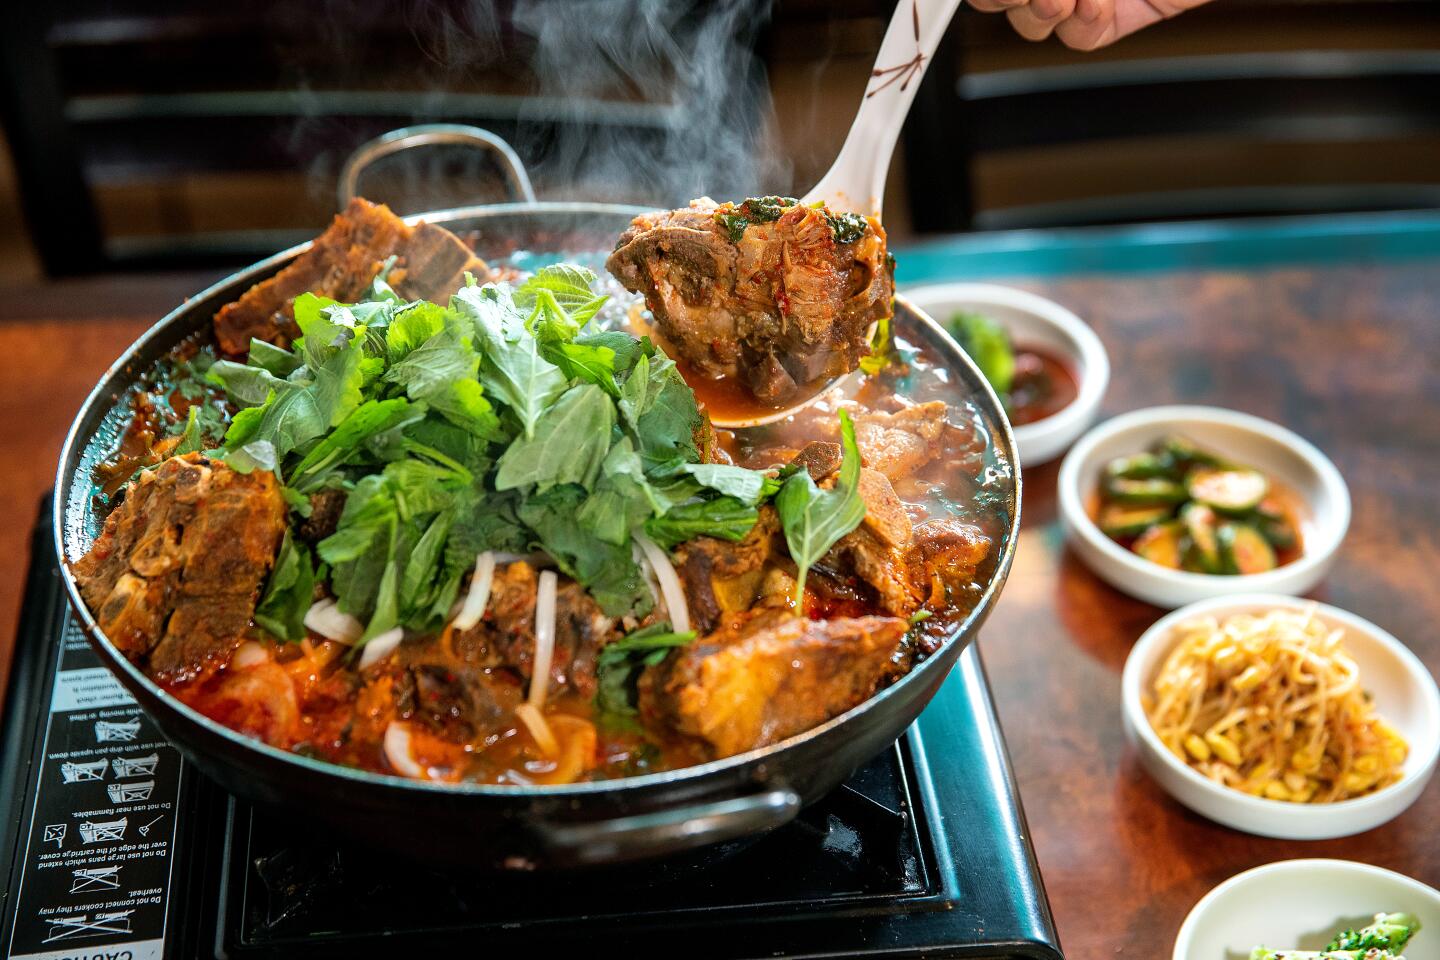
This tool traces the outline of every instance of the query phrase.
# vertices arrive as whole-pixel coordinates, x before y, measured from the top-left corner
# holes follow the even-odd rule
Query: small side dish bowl
[[[1363,796],[1331,803],[1297,803],[1254,796],[1214,782],[1169,752],[1154,729],[1145,711],[1144,698],[1175,643],[1177,625],[1206,615],[1223,621],[1230,616],[1276,609],[1307,610],[1313,602],[1282,595],[1253,594],[1212,599],[1186,606],[1161,618],[1138,639],[1126,661],[1122,676],[1122,705],[1125,734],[1148,773],[1179,802],[1209,819],[1244,832],[1267,837],[1302,840],[1349,836],[1378,826],[1399,815],[1416,800],[1432,776],[1440,753],[1440,691],[1427,668],[1404,644],[1383,629],[1355,615],[1329,605],[1313,604],[1324,623],[1344,630],[1344,646],[1358,665],[1362,687],[1373,696],[1377,712],[1404,737],[1409,747],[1400,781]]]
[[[986,315],[1003,327],[1018,347],[1038,348],[1062,361],[1076,380],[1077,392],[1075,399],[1056,413],[1030,423],[1012,426],[1022,466],[1033,466],[1055,459],[1093,423],[1110,380],[1109,358],[1099,338],[1087,324],[1067,308],[1036,294],[1000,285],[976,283],[953,283],[916,287],[902,291],[907,299],[946,328],[953,313],[970,310]]]
[[[1252,415],[1216,407],[1179,405],[1148,408],[1117,416],[1097,426],[1078,441],[1065,458],[1058,477],[1059,508],[1066,539],[1085,563],[1100,577],[1120,591],[1163,608],[1172,608],[1209,598],[1244,593],[1304,594],[1327,575],[1350,524],[1351,504],[1347,486],[1333,463],[1316,447],[1292,431]],[[1219,575],[1171,569],[1146,560],[1104,534],[1091,516],[1087,505],[1097,492],[1107,463],[1113,459],[1138,453],[1170,435],[1180,435],[1208,450],[1251,467],[1282,483],[1299,498],[1302,549],[1299,558],[1265,572],[1246,575]]]
[[[1378,912],[1402,912],[1414,915],[1420,922],[1420,930],[1403,951],[1409,960],[1440,960],[1440,891],[1399,873],[1363,863],[1328,859],[1300,859],[1271,863],[1240,873],[1219,884],[1196,903],[1179,929],[1172,960],[1238,960],[1249,957],[1252,948],[1320,950],[1341,930],[1367,925]]]

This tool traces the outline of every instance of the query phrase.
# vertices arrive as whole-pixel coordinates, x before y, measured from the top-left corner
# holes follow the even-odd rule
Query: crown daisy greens
[[[246,363],[218,360],[204,374],[239,408],[214,455],[240,471],[271,469],[282,481],[293,513],[308,517],[312,493],[344,491],[344,507],[335,531],[312,549],[288,533],[255,615],[257,622],[281,640],[302,640],[316,582],[327,582],[341,610],[365,625],[361,643],[399,627],[426,633],[442,627],[481,551],[544,552],[611,616],[646,615],[655,601],[633,547],[642,534],[666,549],[699,535],[739,541],[754,527],[760,505],[773,499],[799,574],[798,599],[809,567],[864,518],[864,507],[854,481],[860,465],[848,416],[842,413],[845,467],[833,489],[819,489],[804,470],[765,472],[703,461],[696,437],[707,432],[694,397],[671,361],[650,342],[619,331],[585,331],[607,298],[593,292],[594,273],[563,263],[539,271],[519,285],[470,283],[445,306],[425,301],[403,302],[380,277],[362,303],[342,304],[306,293],[295,300],[294,314],[302,335],[289,350],[253,340]],[[181,443],[203,446],[204,433],[188,428]]]

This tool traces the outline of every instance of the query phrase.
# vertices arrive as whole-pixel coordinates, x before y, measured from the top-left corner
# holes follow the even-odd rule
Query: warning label
[[[15,921],[7,956],[13,960],[146,960],[163,956],[173,852],[180,813],[177,806],[183,773],[180,756],[92,651],[76,626],[67,621],[55,678],[42,761],[14,905]]]

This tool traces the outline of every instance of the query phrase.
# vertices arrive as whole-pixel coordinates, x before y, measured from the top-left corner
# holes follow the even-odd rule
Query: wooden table
[[[977,272],[1029,267],[1032,276],[1001,278],[1065,304],[1093,326],[1109,351],[1113,369],[1105,415],[1171,402],[1208,403],[1238,409],[1285,424],[1318,445],[1335,461],[1350,487],[1355,517],[1335,568],[1313,596],[1372,620],[1406,642],[1435,674],[1440,669],[1440,351],[1440,255],[1400,260],[1404,253],[1432,253],[1434,237],[1427,232],[1410,245],[1292,237],[1311,262],[1282,266],[1285,250],[1253,245],[1254,233],[1240,230],[1208,247],[1199,228],[1179,230],[1175,248],[1160,251],[1138,242],[1136,232],[1081,234],[1061,243],[1041,240],[1001,257],[977,238],[925,253],[902,280],[973,279]],[[1440,784],[1432,783],[1415,805],[1395,821],[1360,836],[1324,842],[1289,842],[1251,837],[1207,821],[1171,800],[1142,770],[1122,736],[1119,675],[1133,641],[1163,612],[1104,585],[1062,542],[1055,491],[1058,462],[1025,471],[1021,537],[1013,572],[980,641],[1065,954],[1078,960],[1115,956],[1169,958],[1178,928],[1194,903],[1221,880],[1256,865],[1283,859],[1321,857],[1363,860],[1440,887]],[[1097,269],[1084,275],[1065,276],[1066,266],[1082,259]],[[1274,265],[1246,265],[1270,257]],[[1173,269],[1187,259],[1198,267]]]
[[[901,280],[998,278],[1057,299],[1091,322],[1110,351],[1115,376],[1104,407],[1109,414],[1165,402],[1214,402],[1277,420],[1314,441],[1336,461],[1351,487],[1355,517],[1336,570],[1314,596],[1374,620],[1410,644],[1433,671],[1440,670],[1440,591],[1433,586],[1440,560],[1440,218],[1344,218],[1292,224],[981,236],[925,248],[903,258]],[[1026,470],[1023,532],[1014,570],[982,643],[1045,879],[1068,957],[1168,957],[1178,925],[1197,898],[1226,877],[1260,863],[1296,857],[1358,858],[1440,885],[1440,787],[1432,786],[1405,816],[1364,836],[1303,844],[1259,839],[1209,823],[1174,803],[1143,773],[1122,739],[1119,709],[1119,672],[1131,644],[1161,611],[1118,594],[1095,578],[1061,542],[1054,495],[1056,464]],[[0,670],[8,664],[34,506],[51,482],[58,449],[72,414],[106,365],[144,326],[209,278],[190,276],[93,281],[0,297],[0,353],[10,374],[0,384],[0,488],[10,519],[0,531]]]

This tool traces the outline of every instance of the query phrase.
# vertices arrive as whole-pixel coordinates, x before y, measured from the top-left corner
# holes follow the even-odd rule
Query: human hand
[[[1053,33],[1066,45],[1077,50],[1094,50],[1155,23],[1201,5],[1209,0],[968,0],[975,9],[987,12],[1005,12],[1011,24],[1020,35],[1032,41],[1044,40]]]

